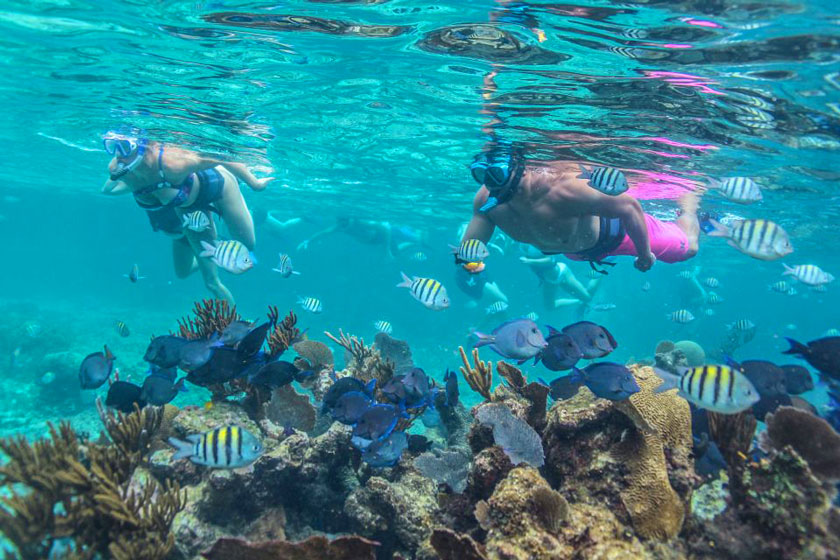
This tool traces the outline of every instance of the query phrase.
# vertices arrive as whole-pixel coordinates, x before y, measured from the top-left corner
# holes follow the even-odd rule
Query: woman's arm
[[[107,179],[101,190],[101,194],[112,195],[119,195],[126,194],[131,192],[131,188],[124,182],[120,180]]]
[[[221,165],[230,171],[233,175],[253,189],[258,191],[265,189],[268,183],[274,180],[274,176],[261,179],[255,177],[245,165],[237,162],[227,162],[211,157],[207,157],[191,151],[178,148],[170,148],[163,156],[165,167],[164,172],[172,184],[178,184],[184,181],[190,174]]]

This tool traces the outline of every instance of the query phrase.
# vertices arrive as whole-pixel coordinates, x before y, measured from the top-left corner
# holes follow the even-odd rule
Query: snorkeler
[[[472,166],[473,177],[481,186],[474,198],[473,216],[464,238],[488,241],[497,226],[516,240],[533,245],[546,255],[563,254],[571,259],[589,261],[594,269],[596,264],[616,264],[603,261],[606,257],[620,255],[636,255],[635,266],[641,271],[648,271],[657,259],[670,263],[688,260],[697,253],[700,228],[697,217],[697,196],[686,194],[681,200],[682,214],[675,222],[663,222],[645,213],[637,200],[625,194],[610,197],[589,186],[586,180],[579,178],[580,168],[575,162],[561,161],[537,165],[528,165],[520,153],[511,146],[498,142],[488,153],[482,154]]]
[[[210,227],[200,233],[184,227],[183,216],[197,211],[218,213],[224,221],[232,237],[253,251],[255,240],[253,221],[240,190],[237,177],[255,190],[263,190],[273,177],[258,179],[242,163],[224,162],[203,156],[195,152],[147,139],[143,136],[110,132],[104,136],[104,147],[113,158],[109,164],[110,177],[101,190],[104,194],[115,195],[132,193],[138,205],[146,211],[153,229],[173,236],[173,256],[176,275],[184,279],[198,267],[205,284],[215,297],[233,301],[232,295],[219,279],[216,267],[210,259],[197,257],[202,253],[201,241],[212,242],[216,237],[215,222],[210,218]]]
[[[520,249],[524,255],[518,259],[528,266],[539,279],[543,295],[543,302],[546,308],[553,309],[575,305],[579,305],[583,311],[587,302],[591,300],[600,284],[600,278],[592,279],[585,288],[566,264],[558,261],[556,256],[543,254],[532,246],[520,243]],[[557,288],[562,289],[573,297],[556,299]]]
[[[309,238],[301,242],[297,247],[298,251],[307,249],[311,242],[322,237],[338,232],[344,233],[352,237],[361,243],[372,245],[381,245],[384,249],[387,259],[394,259],[394,254],[402,251],[411,246],[425,246],[425,233],[409,226],[396,226],[386,221],[369,220],[344,216],[338,216],[335,224],[314,234]]]

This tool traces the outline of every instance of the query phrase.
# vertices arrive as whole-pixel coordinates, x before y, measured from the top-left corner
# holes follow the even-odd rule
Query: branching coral
[[[267,353],[271,359],[277,358],[283,354],[301,335],[300,330],[295,326],[297,322],[297,317],[295,313],[290,310],[288,314],[282,321],[279,321],[279,312],[277,306],[270,306],[268,316],[270,321],[275,325],[274,328],[268,336],[267,344],[269,349]]]
[[[491,399],[490,389],[492,385],[492,361],[484,362],[480,360],[477,348],[472,350],[472,356],[475,365],[471,366],[465,352],[463,347],[459,346],[459,350],[464,366],[459,368],[463,376],[472,389],[481,395],[487,400]]]
[[[347,365],[353,376],[366,382],[376,378],[378,387],[382,387],[393,377],[395,369],[394,363],[389,360],[383,358],[375,348],[366,346],[363,339],[345,335],[340,328],[338,338],[325,330],[325,335],[345,349],[353,357]]]
[[[366,361],[364,360],[374,352],[373,348],[365,346],[363,339],[360,339],[355,336],[348,336],[343,333],[342,329],[339,329],[339,337],[337,338],[329,332],[325,331],[325,335],[350,353],[356,365],[360,366]]]
[[[195,317],[186,316],[178,320],[179,328],[179,336],[189,339],[207,339],[214,333],[221,333],[230,323],[241,319],[234,304],[232,307],[226,300],[206,299],[195,303],[193,312]]]
[[[9,495],[1,500],[5,508],[0,508],[0,526],[23,558],[48,558],[56,539],[73,539],[72,549],[64,556],[76,558],[108,557],[123,560],[137,558],[160,559],[166,557],[175,542],[169,530],[174,516],[185,506],[185,499],[176,483],[162,486],[150,478],[137,488],[132,484],[132,477],[138,464],[148,452],[151,439],[161,423],[162,409],[148,408],[125,415],[105,413],[98,402],[104,424],[113,445],[82,443],[67,423],[62,423],[57,430],[49,424],[50,438],[31,444],[22,437],[0,439],[0,448],[10,459],[0,469],[0,482]]]
[[[517,391],[525,386],[526,382],[521,370],[504,361],[498,361],[496,367],[497,371],[510,385],[513,388]]]

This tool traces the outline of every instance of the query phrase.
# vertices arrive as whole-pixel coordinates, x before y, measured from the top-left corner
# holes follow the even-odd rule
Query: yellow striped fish
[[[122,321],[117,321],[115,325],[118,334],[122,337],[127,337],[130,335],[130,331],[126,324]]]
[[[401,273],[403,281],[396,286],[399,287],[404,287],[409,289],[413,297],[427,308],[435,310],[441,310],[449,307],[449,301],[446,289],[439,281],[429,278],[422,278],[418,277],[410,278],[403,273]]]
[[[210,226],[210,217],[203,211],[198,210],[183,216],[183,220],[182,227],[199,233],[207,230]]]
[[[714,229],[709,232],[709,236],[724,237],[729,238],[729,244],[740,251],[755,258],[763,260],[774,260],[792,253],[793,249],[787,232],[774,222],[762,219],[742,220],[735,222],[730,229],[714,220],[709,220]]]
[[[216,265],[234,274],[240,274],[252,268],[255,263],[255,258],[241,242],[234,240],[224,240],[213,245],[204,241],[200,241],[204,250],[200,255],[202,257],[210,257]]]
[[[730,200],[737,202],[748,204],[762,200],[762,194],[760,188],[752,179],[744,177],[733,177],[724,179],[721,181],[712,181],[711,187],[719,192]]]
[[[728,366],[720,365],[706,365],[683,370],[680,376],[655,368],[655,373],[664,381],[654,392],[662,392],[676,387],[680,396],[699,407],[715,412],[726,414],[734,414],[748,409],[760,399],[758,392],[748,378],[740,372]]]
[[[466,239],[457,247],[450,245],[452,252],[456,256],[455,260],[456,264],[481,262],[489,256],[489,251],[484,243],[477,239]]]
[[[792,276],[804,284],[811,286],[818,286],[832,282],[835,278],[831,274],[824,271],[816,265],[809,264],[792,267],[783,264],[785,270],[783,274]]]
[[[170,437],[168,441],[176,450],[172,460],[188,458],[194,463],[215,468],[236,468],[245,466],[251,463],[261,455],[263,447],[260,441],[247,431],[238,426],[234,425],[219,428],[204,433],[187,436],[186,441]]]

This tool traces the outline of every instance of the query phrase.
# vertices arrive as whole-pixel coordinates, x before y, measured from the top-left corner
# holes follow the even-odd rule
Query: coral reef
[[[446,484],[453,492],[462,493],[466,488],[471,456],[467,450],[451,449],[423,453],[414,459],[413,465],[425,476],[440,484]]]
[[[469,535],[459,534],[449,529],[439,527],[434,530],[430,539],[430,543],[441,560],[487,560],[482,546],[472,539]]]
[[[311,433],[315,426],[317,413],[315,408],[308,397],[299,393],[290,385],[286,385],[273,390],[270,401],[265,404],[264,418],[282,429],[293,429]]]
[[[338,338],[328,332],[324,332],[326,336],[344,348],[346,352],[345,360],[347,373],[352,376],[365,382],[376,379],[376,388],[380,389],[394,376],[395,370],[394,364],[381,356],[377,349],[365,345],[363,340],[353,336],[346,336],[340,328]]]
[[[374,560],[376,549],[379,543],[356,536],[338,537],[332,540],[322,536],[313,536],[303,541],[291,542],[281,540],[253,543],[233,538],[223,538],[218,540],[211,549],[203,554],[204,558],[211,560],[312,560],[316,559],[323,560]]]
[[[683,340],[674,343],[674,348],[682,353],[685,358],[688,367],[695,367],[704,365],[706,362],[706,356],[705,352],[701,346],[695,342],[690,340]]]
[[[399,375],[404,374],[412,369],[414,365],[411,351],[407,342],[393,338],[387,334],[381,332],[376,334],[374,341],[374,345],[381,355],[383,359],[394,364],[394,374]]]
[[[293,348],[306,363],[304,369],[317,371],[326,367],[328,368],[334,366],[334,358],[332,352],[327,345],[321,342],[312,340],[304,340],[294,344]]]
[[[807,412],[791,407],[781,407],[775,412],[766,416],[767,431],[762,433],[763,440],[778,451],[789,445],[807,462],[810,469],[817,476],[830,481],[840,480],[840,435],[824,420]]]
[[[667,340],[658,343],[655,352],[655,366],[673,373],[679,373],[680,368],[700,366],[704,364],[706,360],[706,354],[702,347],[694,341],[688,340],[679,341],[675,343]]]
[[[472,349],[472,355],[474,366],[470,364],[463,347],[459,347],[459,351],[464,365],[459,368],[464,378],[472,389],[487,400],[491,399],[490,391],[492,384],[492,362],[484,362],[479,359],[478,349]]]
[[[522,419],[515,417],[506,405],[499,403],[489,403],[480,406],[476,413],[476,417],[480,422],[491,426],[495,443],[503,449],[514,465],[525,462],[535,467],[541,467],[544,463],[544,452],[541,439],[538,433]]]
[[[583,387],[574,398],[555,404],[549,412],[548,423],[544,433],[547,470],[550,479],[560,483],[560,489],[576,497],[575,502],[599,504],[606,502],[621,520],[632,524],[638,534],[648,538],[667,539],[677,534],[681,528],[692,490],[697,481],[691,459],[692,442],[689,407],[686,401],[671,393],[653,393],[660,381],[651,368],[630,367],[642,390],[626,400],[614,402],[596,398]]]
[[[97,556],[126,560],[138,558],[161,559],[168,555],[174,544],[170,526],[175,516],[185,505],[179,485],[168,482],[162,484],[149,477],[136,477],[137,467],[150,450],[152,438],[160,426],[163,414],[160,408],[146,408],[129,414],[104,412],[99,402],[101,418],[112,444],[83,442],[66,422],[57,428],[49,424],[50,438],[31,444],[23,438],[0,439],[0,447],[10,460],[0,468],[0,482],[8,493],[0,510],[0,526],[23,558],[49,558],[57,540],[69,539],[73,543],[64,550],[65,557],[88,558]]]
[[[231,322],[241,320],[241,316],[237,313],[235,305],[230,305],[226,300],[212,299],[207,299],[194,303],[193,317],[186,316],[178,320],[179,329],[178,336],[189,339],[207,339],[215,333],[221,333]]]

